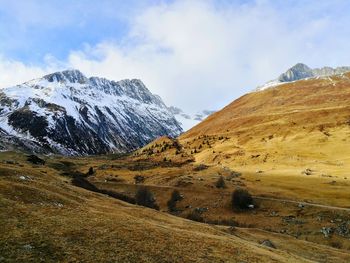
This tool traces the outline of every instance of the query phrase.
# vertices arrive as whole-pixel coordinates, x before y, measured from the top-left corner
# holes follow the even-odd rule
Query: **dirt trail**
[[[273,198],[268,197],[252,196],[256,199],[261,200],[275,201],[280,202],[291,203],[305,206],[309,206],[323,208],[333,210],[338,210],[350,212],[350,208],[340,207],[325,205],[315,203],[311,203],[307,202],[297,201],[285,199]]]

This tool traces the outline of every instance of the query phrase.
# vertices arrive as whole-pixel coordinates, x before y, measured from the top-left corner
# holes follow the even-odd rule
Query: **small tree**
[[[251,205],[253,204],[253,199],[249,192],[245,189],[239,188],[235,190],[232,195],[232,208],[233,210],[238,209],[242,210],[246,209]]]
[[[176,206],[176,204],[177,202],[182,200],[183,198],[178,190],[174,190],[172,193],[170,200],[167,203],[167,205],[170,212],[174,212],[177,211]]]
[[[94,174],[94,170],[93,167],[90,167],[88,171],[87,175],[93,175]]]
[[[135,196],[136,204],[151,208],[158,210],[159,210],[159,206],[157,205],[156,200],[152,192],[146,187],[139,187],[137,191]]]
[[[226,188],[226,185],[225,180],[223,176],[220,176],[217,181],[215,185],[216,185],[217,188]]]

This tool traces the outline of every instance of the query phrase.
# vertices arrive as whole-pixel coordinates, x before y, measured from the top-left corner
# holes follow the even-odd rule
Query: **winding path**
[[[286,199],[282,199],[266,197],[257,196],[253,196],[253,198],[260,200],[276,201],[280,202],[291,203],[299,205],[300,204],[304,206],[308,206],[315,207],[323,208],[333,210],[338,210],[350,212],[350,208],[340,207],[325,205],[313,203],[298,201],[290,200]]]

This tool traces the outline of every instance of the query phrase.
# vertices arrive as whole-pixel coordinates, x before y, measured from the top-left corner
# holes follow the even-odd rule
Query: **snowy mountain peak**
[[[88,84],[108,94],[120,96],[125,96],[144,102],[142,103],[153,104],[151,103],[164,107],[166,107],[160,97],[151,93],[141,80],[137,79],[126,79],[118,81],[111,81],[107,79],[103,78],[95,77],[90,77],[88,80]]]
[[[302,63],[298,63],[292,67],[278,77],[278,80],[282,82],[288,82],[293,81],[299,79],[308,78],[313,76],[313,73],[311,68],[310,68],[306,65]]]
[[[72,69],[74,70],[67,70],[59,72],[56,72],[42,77],[50,82],[72,83],[78,83],[82,84],[87,82],[88,81],[87,77],[78,70]]]
[[[261,86],[257,87],[256,91],[258,91],[277,86],[286,83],[290,82],[309,78],[324,77],[340,74],[350,71],[350,67],[339,67],[335,68],[329,67],[315,68],[313,69],[302,63],[298,63],[290,68],[285,72],[281,74],[278,78],[270,81]]]
[[[210,110],[204,110],[200,112],[198,112],[194,114],[189,114],[185,113],[182,109],[179,108],[174,106],[170,106],[168,109],[170,110],[175,117],[179,123],[181,123],[183,130],[186,131],[193,127],[205,119],[210,115],[214,113],[216,111]]]
[[[69,154],[91,154],[130,151],[140,147],[158,137],[165,135],[175,137],[183,131],[181,127],[159,96],[152,94],[142,82],[136,79],[116,81],[112,81],[104,78],[92,77],[88,78],[77,70],[67,70],[46,75],[42,78],[30,81],[23,84],[0,90],[0,149],[15,142],[16,146],[32,150],[37,148],[41,151]]]

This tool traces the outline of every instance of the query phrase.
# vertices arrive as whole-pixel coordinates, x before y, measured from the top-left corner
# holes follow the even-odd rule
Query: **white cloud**
[[[22,62],[11,60],[6,59],[2,57],[0,57],[0,88],[2,88],[10,86],[24,82],[38,77],[44,75],[47,71],[44,69],[40,67],[34,66],[29,66],[22,63]]]
[[[297,62],[304,62],[312,67],[327,65],[333,66],[349,64],[350,55],[347,51],[349,36],[344,18],[325,1],[314,7],[310,4],[279,7],[268,1],[258,1],[248,4],[215,4],[217,1],[176,1],[171,3],[152,6],[130,18],[130,31],[121,42],[103,42],[94,46],[87,45],[83,50],[72,51],[65,62],[50,62],[51,66],[44,69],[24,65],[18,62],[0,62],[0,69],[8,67],[8,82],[12,82],[11,71],[18,67],[22,77],[38,75],[50,69],[66,67],[78,68],[87,75],[96,75],[116,80],[126,78],[141,78],[152,92],[159,94],[170,105],[179,106],[191,112],[222,107],[234,99],[277,75]],[[5,64],[10,63],[10,67]]]

